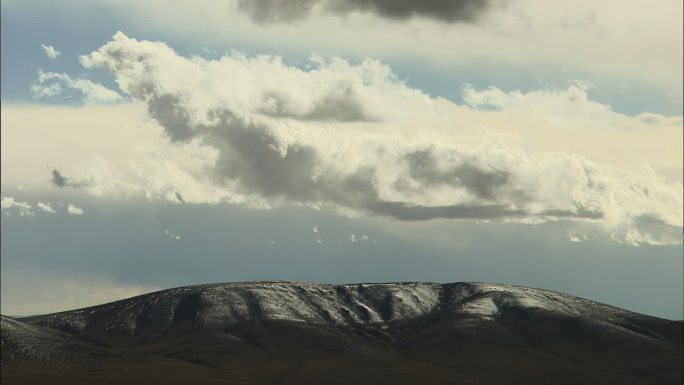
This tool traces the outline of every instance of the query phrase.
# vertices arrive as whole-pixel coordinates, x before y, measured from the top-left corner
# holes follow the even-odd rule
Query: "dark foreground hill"
[[[2,317],[2,384],[96,384],[100,385],[155,384],[556,384],[682,384],[683,369],[683,322],[655,318],[555,292],[504,285],[473,283],[436,284],[412,283],[336,285],[282,282],[251,282],[192,286],[161,291],[95,307],[21,319]]]

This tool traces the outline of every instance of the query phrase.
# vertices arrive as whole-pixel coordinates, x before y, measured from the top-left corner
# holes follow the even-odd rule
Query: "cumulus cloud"
[[[15,197],[3,196],[0,200],[0,210],[4,212],[8,217],[10,214],[10,212],[14,212],[23,217],[35,217],[35,213],[33,212],[32,207],[29,203],[15,200]]]
[[[67,213],[70,215],[75,216],[82,215],[84,214],[84,210],[72,204],[68,204],[67,209]]]
[[[131,98],[146,105],[149,115],[160,124],[171,143],[212,149],[212,160],[203,166],[201,175],[191,176],[206,185],[228,193],[227,199],[269,206],[285,202],[334,207],[346,213],[360,213],[390,217],[401,220],[458,219],[503,219],[537,223],[544,220],[569,219],[597,222],[617,238],[649,243],[660,227],[682,232],[682,185],[648,169],[636,172],[595,163],[584,157],[563,152],[525,150],[530,145],[504,132],[490,135],[490,131],[461,123],[483,108],[505,118],[488,122],[507,125],[506,118],[515,117],[517,124],[538,115],[549,119],[529,125],[539,131],[523,136],[525,140],[557,134],[551,129],[579,123],[588,110],[597,119],[613,123],[604,129],[617,136],[625,120],[634,131],[667,120],[666,129],[681,136],[681,118],[643,117],[634,119],[614,113],[608,107],[589,101],[583,88],[575,85],[566,90],[524,94],[466,88],[463,107],[404,86],[388,67],[370,59],[354,66],[341,59],[314,59],[312,70],[303,70],[283,64],[280,58],[267,56],[251,58],[236,53],[216,60],[183,57],[161,42],[137,41],[117,32],[113,40],[81,60],[84,67],[105,69],[114,74],[121,90]],[[561,109],[565,115],[560,123],[553,120]],[[181,190],[171,185],[170,197]]]
[[[47,57],[51,60],[53,60],[57,58],[61,53],[61,52],[56,49],[52,46],[48,46],[41,44],[41,46],[43,49]]]
[[[38,202],[38,208],[48,213],[55,214],[56,212],[56,210],[52,207],[50,203]]]
[[[66,94],[69,90],[74,91],[81,97],[86,104],[103,104],[119,102],[123,100],[122,96],[118,93],[98,83],[82,78],[75,79],[66,74],[39,71],[39,75],[37,80],[30,88],[31,93],[38,98],[48,98]]]
[[[343,15],[355,12],[371,13],[380,17],[392,19],[408,19],[414,17],[423,17],[449,23],[458,22],[473,22],[491,6],[492,0],[423,0],[419,1],[409,0],[240,0],[237,7],[257,22],[289,22],[307,17],[314,13],[319,12]]]

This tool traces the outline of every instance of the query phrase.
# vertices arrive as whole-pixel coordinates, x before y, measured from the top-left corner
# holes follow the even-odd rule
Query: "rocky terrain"
[[[622,309],[555,292],[514,286],[479,283],[398,283],[333,285],[296,282],[246,282],[202,285],[170,289],[89,308],[19,319],[1,316],[2,384],[473,384],[681,384],[684,370],[682,345],[684,324],[630,312]]]

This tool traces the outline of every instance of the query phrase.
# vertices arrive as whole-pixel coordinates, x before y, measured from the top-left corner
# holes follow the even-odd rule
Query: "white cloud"
[[[589,100],[582,85],[524,93],[465,88],[466,105],[459,105],[409,88],[384,65],[371,59],[355,66],[341,59],[314,59],[308,71],[285,65],[278,57],[260,56],[253,59],[237,53],[214,60],[182,57],[161,42],[138,42],[120,33],[103,48],[81,59],[86,68],[102,68],[113,72],[121,89],[136,102],[135,120],[120,126],[124,136],[106,130],[108,144],[96,150],[80,145],[81,156],[71,163],[80,164],[83,157],[97,159],[81,171],[83,180],[94,180],[86,189],[96,194],[142,194],[150,199],[175,200],[179,193],[185,202],[239,202],[262,208],[287,202],[336,209],[348,215],[380,215],[409,221],[437,218],[512,220],[535,224],[558,217],[595,223],[619,239],[639,234],[643,242],[651,242],[659,227],[681,229],[682,118],[647,114],[631,117],[613,112],[608,106]],[[135,138],[135,153],[128,140],[113,144],[122,138]],[[170,142],[161,139],[157,122]],[[154,119],[145,122],[144,110]],[[14,117],[13,124],[25,124]]]
[[[82,215],[84,214],[84,210],[72,204],[68,204],[67,209],[68,214],[74,216],[78,215]]]
[[[540,74],[565,79],[568,72],[621,90],[625,87],[637,91],[646,87],[652,96],[657,91],[664,100],[682,97],[682,2],[678,0],[665,0],[656,8],[646,1],[603,1],[579,0],[559,5],[543,0],[519,0],[488,3],[504,5],[493,7],[475,23],[447,25],[427,18],[415,18],[401,22],[380,18],[371,12],[355,12],[337,17],[313,8],[312,17],[288,24],[269,24],[255,23],[241,11],[236,0],[229,3],[201,0],[169,8],[163,0],[117,2],[117,8],[137,23],[157,33],[193,41],[196,46],[210,46],[223,51],[238,46],[262,52],[276,52],[296,56],[307,55],[310,51],[331,52],[353,58],[376,57],[388,62],[419,64],[446,74],[462,71],[479,74],[481,78],[520,76],[530,78]],[[167,17],[151,21],[143,15],[164,13]],[[252,3],[287,3],[289,9],[297,9],[291,2],[253,2]]]
[[[60,84],[56,83],[51,84],[36,84],[32,85],[30,89],[33,95],[38,98],[47,98],[56,96],[62,93],[63,90]]]
[[[2,210],[11,209],[9,208],[17,207],[27,209],[31,209],[31,207],[28,203],[24,202],[18,202],[12,197],[5,196],[0,199],[0,207]]]
[[[275,204],[284,200],[314,205],[322,203],[353,211],[410,220],[438,218],[504,218],[538,222],[543,219],[558,218],[597,221],[618,234],[628,234],[643,217],[653,218],[664,226],[682,227],[681,210],[672,210],[682,205],[681,182],[666,180],[651,170],[627,171],[592,162],[581,156],[547,151],[554,135],[569,132],[595,119],[603,128],[598,137],[610,135],[617,144],[635,132],[652,127],[673,139],[681,135],[682,117],[632,118],[613,112],[609,107],[589,101],[583,86],[528,93],[465,89],[466,106],[460,106],[406,87],[387,67],[373,60],[354,66],[341,59],[317,60],[308,72],[284,65],[279,58],[263,56],[250,58],[237,54],[214,60],[181,57],[161,42],[138,42],[118,32],[113,41],[81,60],[85,67],[111,70],[124,93],[148,105],[151,116],[158,121],[173,142],[206,145],[218,152],[208,175],[210,183]],[[665,145],[663,168],[681,169],[681,140]],[[511,132],[510,116],[517,123],[537,120],[531,129]],[[497,125],[483,130],[456,123],[470,120]],[[585,135],[574,147],[595,140]],[[656,137],[652,131],[637,137]],[[478,110],[492,106],[495,112]]]
[[[316,237],[316,238],[315,242],[318,244],[322,244],[323,242],[320,236],[320,233],[318,225],[315,225],[313,228],[313,232],[315,233]]]
[[[53,60],[57,58],[61,53],[61,52],[56,49],[52,46],[48,46],[41,44],[41,46],[43,49],[47,57],[51,60]]]
[[[571,242],[578,243],[585,242],[589,240],[588,236],[583,234],[572,232],[568,232],[567,235],[567,239]]]
[[[181,238],[182,237],[178,234],[171,233],[169,230],[165,229],[164,232],[166,235],[172,239],[176,240],[180,240]]]
[[[50,203],[48,203],[38,202],[38,208],[48,213],[56,214],[56,210],[52,207]]]
[[[3,196],[0,200],[0,210],[5,212],[6,216],[10,216],[10,212],[14,212],[23,217],[35,217],[35,213],[33,212],[32,207],[29,203],[15,200],[15,198],[7,196]]]
[[[362,235],[358,236],[355,234],[351,234],[349,239],[351,243],[355,243],[360,242],[370,241],[370,238],[366,235]],[[376,243],[374,240],[373,243]]]
[[[45,98],[58,96],[64,94],[66,88],[77,92],[82,95],[83,99],[86,104],[103,104],[120,102],[124,100],[117,92],[109,89],[98,83],[93,82],[87,79],[79,78],[75,79],[66,74],[39,71],[39,76],[36,82],[30,88],[32,94],[38,98]]]
[[[211,148],[172,145],[161,134],[161,128],[148,119],[145,106],[127,104],[107,106],[83,106],[76,108],[68,107],[3,104],[0,116],[2,126],[0,143],[2,158],[0,163],[3,191],[20,184],[32,191],[55,190],[54,177],[50,171],[53,163],[81,189],[100,197],[143,197],[154,200],[167,200],[178,201],[177,192],[186,203],[216,202],[230,200],[229,192],[205,182],[196,175],[213,162],[214,152]]]
[[[483,119],[483,125],[501,125],[500,120],[505,119],[518,125],[513,130],[507,129],[510,143],[514,143],[530,151],[551,151],[577,153],[599,163],[610,163],[633,169],[652,167],[659,173],[675,181],[681,181],[684,161],[682,157],[682,116],[667,117],[656,114],[645,113],[632,117],[614,112],[609,106],[588,99],[586,86],[576,82],[565,89],[546,89],[524,93],[519,91],[504,92],[496,88],[478,91],[469,86],[464,89],[464,99],[467,106],[497,119]]]

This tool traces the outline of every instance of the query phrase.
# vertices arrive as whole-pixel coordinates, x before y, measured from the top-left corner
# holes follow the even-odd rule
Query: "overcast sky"
[[[250,0],[178,2],[9,0],[2,2],[2,184],[2,314],[38,314],[96,304],[168,287],[210,282],[276,279],[328,282],[427,281],[489,281],[552,289],[667,318],[683,318],[682,1],[668,0],[655,7],[647,1],[577,1],[564,5],[538,0],[387,1],[383,0]]]

